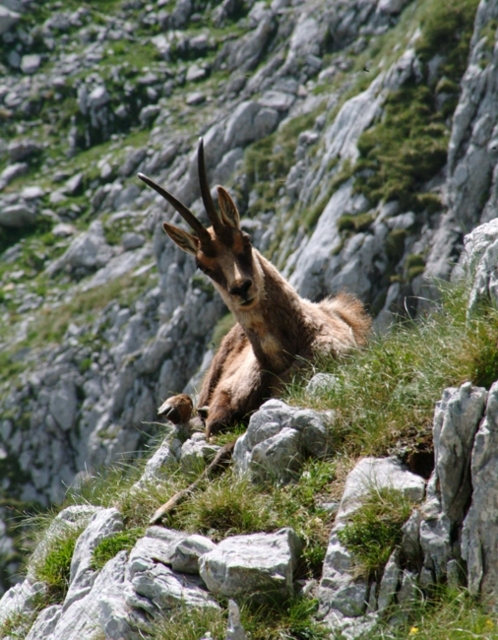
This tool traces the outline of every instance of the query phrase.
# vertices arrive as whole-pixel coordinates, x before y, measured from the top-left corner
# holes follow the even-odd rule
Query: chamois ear
[[[221,186],[217,186],[218,198],[222,220],[227,225],[240,230],[240,217],[236,206],[228,192]]]
[[[164,230],[175,243],[184,251],[193,255],[196,255],[200,244],[200,240],[183,230],[165,222],[164,221],[163,226]]]

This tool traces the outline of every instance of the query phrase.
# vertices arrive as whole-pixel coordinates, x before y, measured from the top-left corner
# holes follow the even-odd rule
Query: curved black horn
[[[200,137],[198,151],[198,171],[202,198],[206,212],[214,228],[215,232],[219,232],[223,227],[222,223],[214,204],[209,187],[205,165],[204,154],[204,145],[203,138]]]
[[[210,241],[210,237],[208,232],[203,226],[195,217],[189,209],[167,191],[142,173],[138,173],[139,178],[158,193],[171,204],[197,234],[198,238],[203,242]]]

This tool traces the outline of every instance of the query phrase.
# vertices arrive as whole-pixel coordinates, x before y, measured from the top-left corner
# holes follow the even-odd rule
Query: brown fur
[[[199,407],[207,407],[206,428],[207,435],[244,419],[266,399],[279,392],[284,384],[290,380],[298,367],[315,360],[318,355],[339,356],[365,343],[371,326],[371,321],[360,301],[352,295],[343,293],[317,303],[301,298],[270,262],[251,246],[249,237],[241,231],[239,214],[229,194],[222,188],[218,188],[219,214],[215,208],[208,190],[204,167],[202,141],[199,150],[199,171],[204,205],[213,225],[205,231],[173,197],[144,176],[139,176],[172,203],[188,222],[196,227],[197,237],[165,222],[164,228],[173,241],[185,251],[195,256],[197,266],[206,273],[238,321],[222,342],[204,379],[198,401]]]

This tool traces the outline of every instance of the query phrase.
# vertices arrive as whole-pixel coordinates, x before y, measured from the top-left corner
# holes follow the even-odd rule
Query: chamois
[[[207,411],[205,421],[207,437],[244,419],[267,399],[277,393],[303,363],[311,362],[320,354],[338,356],[365,342],[371,326],[371,321],[361,302],[352,295],[343,293],[317,303],[301,298],[271,263],[252,247],[250,236],[241,230],[239,213],[231,197],[223,187],[217,186],[219,213],[210,193],[205,166],[202,138],[198,148],[198,169],[202,200],[212,226],[206,229],[185,205],[142,173],[138,177],[165,198],[194,230],[195,236],[164,221],[163,229],[181,249],[195,256],[196,266],[209,277],[238,322],[224,338],[204,378],[197,403]],[[168,410],[174,403],[175,396],[164,403]]]

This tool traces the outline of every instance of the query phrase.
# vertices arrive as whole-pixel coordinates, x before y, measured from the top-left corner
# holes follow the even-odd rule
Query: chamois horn
[[[175,209],[184,219],[196,233],[201,243],[209,243],[211,239],[208,232],[187,207],[167,191],[142,173],[138,173],[138,177],[157,192],[172,205]]]
[[[216,233],[219,234],[222,230],[224,226],[217,211],[213,200],[211,194],[208,182],[205,164],[204,153],[204,142],[202,136],[199,140],[198,155],[198,170],[200,186],[202,198],[206,212],[211,222]]]

